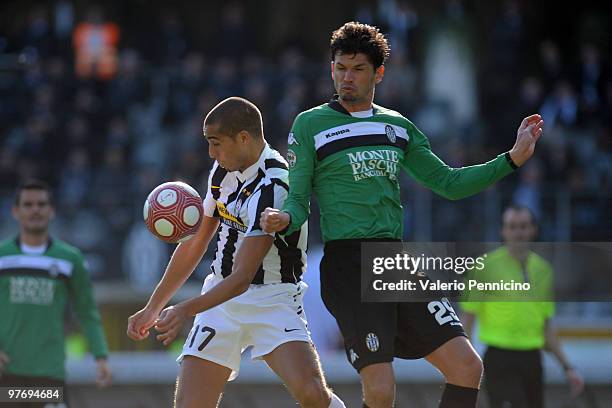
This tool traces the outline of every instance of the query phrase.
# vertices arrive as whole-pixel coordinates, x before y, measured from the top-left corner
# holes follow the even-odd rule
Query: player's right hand
[[[4,369],[4,368],[10,361],[10,357],[9,359],[8,355],[1,351],[0,352],[0,378]]]
[[[264,232],[268,233],[282,231],[289,225],[290,221],[290,217],[288,213],[281,211],[277,209],[268,207],[261,213],[260,218],[260,224]]]
[[[186,320],[189,319],[189,315],[185,312],[184,307],[180,304],[179,304],[165,308],[159,315],[159,319],[155,323],[155,328],[160,334],[156,336],[157,340],[161,341],[163,345],[167,346],[171,344],[180,332]]]
[[[145,339],[149,336],[149,331],[154,325],[160,313],[147,307],[145,307],[128,318],[127,335],[133,340],[139,341]]]

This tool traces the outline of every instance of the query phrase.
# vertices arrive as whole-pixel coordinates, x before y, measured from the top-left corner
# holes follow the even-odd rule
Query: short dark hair
[[[536,216],[533,210],[529,207],[525,205],[516,203],[512,203],[506,207],[503,212],[504,215],[508,210],[518,211],[516,212],[524,211],[528,212],[530,216],[531,221],[531,225],[538,226],[538,221]]]
[[[261,113],[255,104],[241,97],[230,97],[220,102],[209,112],[204,121],[204,127],[214,124],[219,125],[219,131],[227,135],[234,136],[244,130],[248,132],[253,136],[259,138],[263,138],[263,123]]]
[[[20,182],[16,190],[14,203],[17,207],[19,205],[22,191],[27,190],[38,190],[47,192],[49,199],[50,204],[53,205],[53,194],[51,189],[49,185],[45,182],[41,180],[35,179],[31,179]]]
[[[377,27],[357,22],[346,22],[342,27],[333,32],[331,37],[330,46],[332,61],[335,61],[336,53],[345,54],[354,54],[361,53],[365,54],[376,69],[385,63],[390,55],[390,47],[387,40]]]

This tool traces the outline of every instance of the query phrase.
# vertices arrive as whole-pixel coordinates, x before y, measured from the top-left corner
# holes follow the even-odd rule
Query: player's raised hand
[[[277,209],[268,207],[262,212],[260,216],[261,218],[260,223],[263,231],[268,233],[282,231],[289,225],[290,221],[290,217],[288,213],[281,211]]]
[[[171,306],[163,310],[160,314],[159,318],[155,323],[155,328],[160,334],[156,335],[157,340],[161,341],[163,345],[167,346],[175,339],[180,332],[185,322],[189,317],[187,313],[182,309],[180,305],[174,305],[176,306]]]
[[[522,166],[534,153],[535,147],[537,141],[543,133],[542,127],[544,123],[541,116],[538,113],[524,118],[518,129],[516,141],[513,147],[509,152],[513,162],[518,166]]]
[[[154,325],[159,313],[151,308],[145,307],[133,315],[128,318],[127,335],[133,340],[139,341],[145,339],[149,336],[149,330]]]

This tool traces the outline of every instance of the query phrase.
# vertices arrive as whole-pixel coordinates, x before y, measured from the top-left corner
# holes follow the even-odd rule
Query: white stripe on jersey
[[[409,136],[406,129],[402,127],[382,122],[357,122],[342,125],[326,129],[320,132],[314,136],[316,150],[317,150],[329,143],[351,137],[378,135],[386,135],[389,127],[393,129],[395,136],[409,141]]]
[[[207,216],[219,218],[221,222],[219,229],[215,255],[211,268],[214,274],[225,277],[231,273],[237,251],[245,236],[258,236],[265,235],[260,226],[260,214],[266,207],[281,208],[288,194],[288,167],[283,157],[266,143],[258,161],[244,171],[227,172],[215,162],[210,172],[207,192],[204,202],[204,211]],[[300,230],[289,236],[283,236],[279,234],[267,234],[275,237],[273,245],[265,257],[252,283],[261,284],[284,282],[298,283],[306,268],[307,222]]]

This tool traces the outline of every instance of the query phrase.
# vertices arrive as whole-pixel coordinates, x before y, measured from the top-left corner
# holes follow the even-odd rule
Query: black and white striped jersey
[[[218,233],[215,256],[211,266],[213,273],[225,277],[231,274],[235,257],[244,237],[251,236],[269,235],[274,236],[274,243],[265,257],[251,284],[286,283],[298,283],[306,267],[307,222],[301,229],[290,235],[270,234],[263,232],[260,225],[260,216],[266,207],[281,208],[288,194],[288,167],[284,158],[266,143],[258,161],[242,172],[238,171],[229,172],[221,167],[215,162],[210,172],[207,191],[204,201],[204,212],[206,216],[219,218],[221,223]]]

